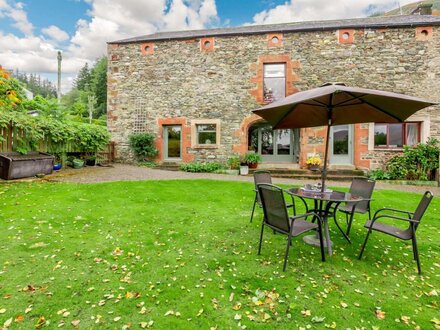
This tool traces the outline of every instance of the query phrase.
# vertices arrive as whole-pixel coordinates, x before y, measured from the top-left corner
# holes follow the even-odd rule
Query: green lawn
[[[164,329],[235,329],[240,327],[274,329],[318,328],[413,329],[418,325],[423,329],[434,329],[435,318],[439,319],[440,269],[440,226],[438,216],[440,200],[435,198],[418,232],[423,275],[418,277],[415,263],[412,259],[411,245],[380,234],[373,234],[361,262],[357,257],[366,232],[362,227],[365,217],[357,216],[351,235],[354,244],[348,245],[331,222],[331,233],[335,246],[334,255],[321,264],[319,249],[306,245],[299,238],[293,241],[287,271],[281,272],[286,237],[266,231],[261,257],[256,255],[261,221],[260,209],[251,225],[249,219],[253,198],[252,183],[195,181],[167,181],[123,182],[85,185],[45,183],[0,185],[0,326],[9,325],[11,329],[32,329],[36,326],[55,328],[62,326],[72,328],[72,322],[85,330],[94,327],[120,329],[125,326]],[[414,209],[421,195],[394,191],[377,190],[374,194],[373,209],[387,206]]]

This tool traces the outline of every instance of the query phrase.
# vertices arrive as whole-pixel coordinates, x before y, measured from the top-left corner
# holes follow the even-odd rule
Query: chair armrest
[[[391,208],[383,208],[376,211],[373,217],[373,219],[377,217],[379,213],[380,213],[384,211],[391,211],[391,212],[407,214],[409,220],[412,217],[414,213],[412,212],[402,210]]]
[[[289,219],[293,221],[292,222],[296,220],[296,219],[300,219],[305,218],[309,216],[313,216],[317,218],[321,221],[322,220],[320,216],[317,213],[313,212],[310,212],[306,213],[290,217]]]
[[[375,221],[381,218],[385,218],[399,220],[416,224],[418,223],[418,221],[402,217],[391,215],[379,215],[381,216],[374,217],[371,223],[373,224]]]

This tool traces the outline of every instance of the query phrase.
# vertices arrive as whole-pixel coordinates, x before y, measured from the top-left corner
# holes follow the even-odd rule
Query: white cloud
[[[50,26],[42,29],[42,33],[48,36],[49,38],[59,42],[61,42],[69,39],[69,35],[64,31],[56,26],[52,25]]]
[[[332,1],[324,0],[292,0],[286,1],[283,5],[279,5],[274,8],[257,13],[253,18],[253,24],[271,24],[302,21],[319,20],[340,19],[349,18],[364,17],[377,12],[388,11],[398,7],[398,2],[402,6],[415,1],[413,0],[402,0],[398,1],[390,0],[336,0]]]
[[[13,5],[8,5],[7,1],[3,1],[3,3],[0,3],[0,8],[3,8],[4,12],[4,15],[8,17],[14,21],[13,26],[22,32],[26,36],[32,35],[34,27],[28,20],[26,11],[24,9],[24,5],[19,2]]]

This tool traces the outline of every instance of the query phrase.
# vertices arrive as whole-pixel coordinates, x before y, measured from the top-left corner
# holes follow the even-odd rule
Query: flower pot
[[[241,165],[240,168],[240,175],[248,175],[249,171],[249,167],[246,165]]]
[[[60,163],[56,163],[55,165],[54,163],[53,170],[60,170],[62,168],[62,164]]]
[[[84,161],[79,159],[74,159],[73,162],[73,168],[78,169],[83,167],[84,165]]]
[[[308,169],[312,171],[318,171],[320,168],[320,166],[318,165],[308,165]]]
[[[256,169],[258,167],[258,163],[248,163],[248,167],[251,169]]]

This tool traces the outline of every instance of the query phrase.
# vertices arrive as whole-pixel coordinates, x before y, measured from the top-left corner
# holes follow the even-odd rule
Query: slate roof
[[[353,29],[368,28],[372,29],[377,28],[392,28],[422,26],[427,26],[440,25],[440,16],[430,15],[403,15],[401,16],[386,16],[339,20],[311,21],[279,24],[261,25],[252,25],[228,28],[224,28],[197,30],[178,31],[162,32],[115,41],[109,42],[109,44],[117,43],[118,44],[165,40],[186,39],[205,37],[232,36],[270,33],[275,32],[294,32],[317,31],[331,30],[353,28]]]

